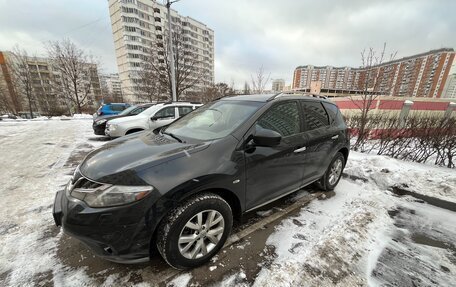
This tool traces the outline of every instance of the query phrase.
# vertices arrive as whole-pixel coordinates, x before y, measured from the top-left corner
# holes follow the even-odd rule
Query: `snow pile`
[[[345,172],[355,180],[342,179],[336,188],[335,195],[327,194],[324,200],[313,201],[301,210],[297,216],[284,219],[265,243],[274,248],[276,256],[272,263],[264,266],[257,276],[254,286],[355,286],[387,284],[394,282],[396,286],[410,286],[414,284],[410,278],[418,278],[416,282],[423,282],[436,285],[445,285],[456,266],[450,262],[456,260],[456,255],[452,254],[451,247],[436,250],[424,245],[415,243],[414,234],[418,232],[432,238],[429,242],[446,242],[442,248],[451,245],[456,234],[455,221],[448,223],[448,218],[454,218],[454,213],[441,208],[433,207],[409,197],[398,197],[387,189],[391,186],[398,184],[406,184],[415,192],[452,199],[455,203],[455,177],[454,170],[400,161],[381,156],[369,155],[352,152]],[[392,214],[404,209],[409,210],[407,219],[399,223]],[[406,272],[402,271],[405,265],[410,270]],[[388,254],[397,254],[392,257]],[[421,226],[423,231],[419,232]]]
[[[371,180],[382,189],[387,189],[393,186],[403,186],[412,191],[425,195],[431,196],[445,200],[456,202],[456,172],[451,169],[417,163],[403,161],[385,156],[380,156],[355,152],[351,152],[347,166],[344,172],[349,175]]]
[[[89,114],[74,114],[73,117],[75,119],[93,119],[93,116]]]

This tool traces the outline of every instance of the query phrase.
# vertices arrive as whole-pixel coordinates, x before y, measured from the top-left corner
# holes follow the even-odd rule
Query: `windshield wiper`
[[[164,134],[169,136],[175,139],[179,142],[182,143],[183,141],[179,138],[173,134],[168,132],[162,131],[162,134]]]

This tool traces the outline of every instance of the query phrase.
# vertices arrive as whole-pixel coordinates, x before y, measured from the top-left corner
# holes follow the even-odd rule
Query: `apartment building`
[[[66,89],[62,80],[62,75],[52,64],[51,59],[40,57],[27,57],[27,70],[30,74],[30,79],[32,94],[32,110],[43,115],[56,115],[67,114],[74,111],[68,97],[64,96]],[[4,112],[12,112],[17,113],[29,111],[28,101],[25,94],[21,90],[12,69],[16,60],[13,53],[5,51],[0,51],[0,86],[2,89],[0,107]],[[85,79],[81,79],[86,82],[88,87],[86,101],[86,108],[93,109],[97,107],[101,98],[100,83],[96,64],[92,64],[86,63],[88,71]]]
[[[272,82],[272,91],[275,92],[280,92],[284,91],[285,85],[285,81],[282,79],[274,79]]]
[[[141,102],[145,100],[141,98],[141,64],[154,50],[158,51],[156,55],[160,63],[165,64],[163,49],[168,32],[168,21],[167,8],[154,0],[109,0],[109,7],[118,69],[124,101],[131,102]],[[171,10],[172,31],[182,36],[183,46],[187,55],[192,55],[198,59],[198,65],[194,73],[203,73],[198,75],[202,80],[188,92],[197,92],[214,83],[214,31],[204,24],[190,17],[180,15],[175,10]],[[198,77],[195,74],[189,77]]]
[[[455,57],[455,53],[453,49],[449,48],[442,48],[384,63],[374,67],[369,70],[365,68],[338,67],[326,66],[315,66],[309,65],[297,67],[294,72],[293,83],[293,89],[306,91],[310,90],[312,82],[321,82],[321,91],[328,95],[341,96],[349,94],[359,93],[366,90],[372,92],[388,96],[440,98],[446,82],[447,82],[450,69]]]
[[[120,77],[117,73],[113,73],[111,74],[106,74],[100,75],[101,92],[104,99],[106,102],[106,98],[115,102],[123,102]]]

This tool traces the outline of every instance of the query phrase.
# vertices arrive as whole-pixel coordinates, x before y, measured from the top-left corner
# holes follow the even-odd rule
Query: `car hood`
[[[88,154],[79,168],[80,172],[87,178],[104,183],[123,184],[139,185],[145,183],[136,175],[139,171],[194,153],[201,151],[209,146],[211,142],[185,143],[181,143],[169,137],[151,132],[142,132],[114,140],[95,150]]]
[[[96,122],[100,120],[106,119],[104,120],[110,120],[118,118],[126,117],[128,115],[122,115],[116,114],[118,115],[110,115],[98,116],[93,120]]]

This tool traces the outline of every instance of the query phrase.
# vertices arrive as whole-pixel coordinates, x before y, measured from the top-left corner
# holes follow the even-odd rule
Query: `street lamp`
[[[177,101],[176,83],[175,74],[174,53],[172,45],[173,45],[172,36],[171,12],[170,6],[174,3],[179,1],[181,0],[175,0],[173,1],[167,0],[166,7],[167,7],[168,17],[168,29],[169,33],[168,38],[169,58],[171,73],[171,81],[172,97],[172,101],[175,102]]]

